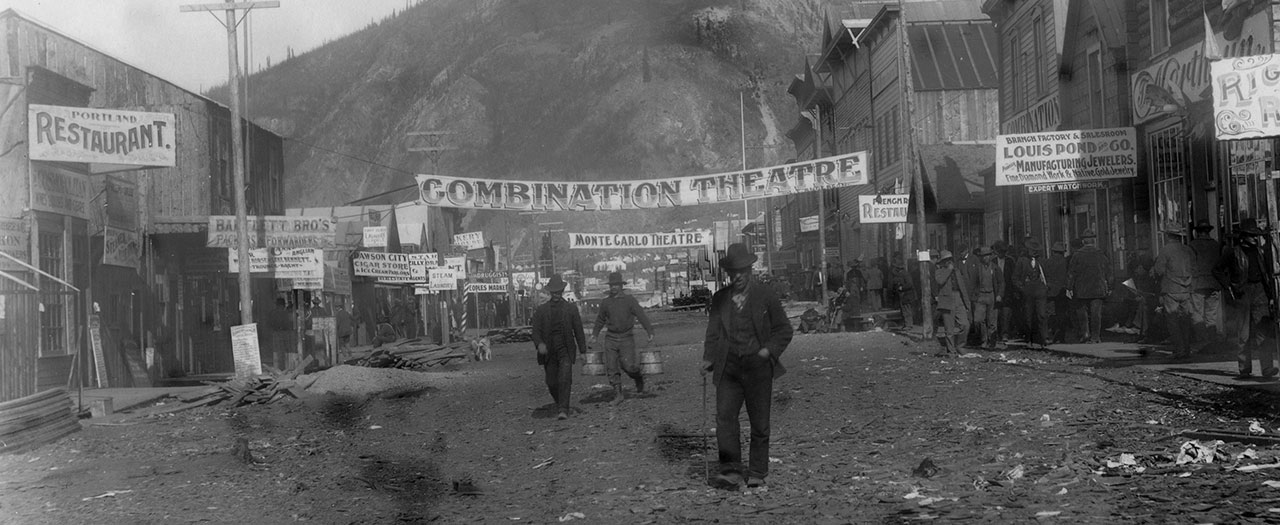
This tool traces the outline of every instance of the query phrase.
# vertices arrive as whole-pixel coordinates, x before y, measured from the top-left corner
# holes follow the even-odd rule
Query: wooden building
[[[20,261],[0,257],[7,276],[0,285],[0,400],[12,399],[57,386],[140,386],[160,377],[231,370],[229,327],[239,323],[237,289],[224,249],[204,248],[209,214],[233,214],[229,112],[225,107],[110,56],[12,9],[0,13],[0,94],[5,100],[0,122],[0,250]],[[65,112],[74,118],[131,119],[139,115],[158,115],[164,123],[151,139],[162,143],[166,161],[155,163],[129,161],[122,143],[115,143],[117,156],[106,160],[48,157],[42,144],[28,140],[32,117],[49,112]],[[281,138],[250,124],[245,129],[249,213],[279,214],[282,210],[283,147]],[[271,281],[255,282],[256,304],[271,304]]]

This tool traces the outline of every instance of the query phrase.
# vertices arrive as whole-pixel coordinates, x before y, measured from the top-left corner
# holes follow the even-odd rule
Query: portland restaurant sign
[[[596,211],[667,208],[692,205],[725,203],[862,184],[867,184],[866,151],[759,169],[677,178],[621,181],[575,182],[521,181],[446,177],[434,175],[417,175],[421,201],[428,205],[459,208],[541,211]]]
[[[176,140],[173,114],[31,104],[28,108],[28,134],[29,152],[31,160],[133,165],[159,167],[172,167],[176,165]]]

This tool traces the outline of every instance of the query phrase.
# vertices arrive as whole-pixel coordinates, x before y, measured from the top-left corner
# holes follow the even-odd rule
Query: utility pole
[[[237,18],[236,11],[243,10],[246,17],[252,9],[280,7],[278,0],[239,2],[228,0],[223,3],[195,4],[179,6],[181,12],[209,12],[224,11],[225,20],[218,19],[227,30],[229,83],[231,122],[232,162],[234,201],[236,218],[239,286],[241,325],[253,323],[247,219],[247,209],[245,197],[244,149],[242,132],[243,126],[240,115],[240,71],[238,58],[236,29],[242,18]]]
[[[916,204],[917,218],[916,230],[914,234],[915,244],[918,252],[927,251],[925,244],[926,232],[926,218],[924,192],[922,176],[918,171],[914,151],[915,134],[912,119],[911,54],[902,0],[898,0],[898,27],[900,46],[898,61],[899,82],[902,87],[902,120],[906,134],[903,147],[903,169],[914,186],[914,199]],[[920,265],[920,282],[922,317],[922,336],[927,338],[933,333],[932,275],[927,275],[927,267]]]
[[[432,164],[433,175],[439,175],[439,163],[443,154],[447,151],[455,150],[456,147],[443,145],[444,139],[453,133],[445,131],[421,131],[407,133],[407,151],[425,153]],[[438,317],[440,325],[440,338],[441,344],[448,344],[450,340],[450,321],[448,303],[445,291],[441,290],[438,294]],[[427,294],[423,295],[419,300],[420,315],[424,330],[428,327],[431,316]],[[429,246],[439,245],[438,240],[431,239],[432,228],[427,228],[428,237],[427,242]],[[442,218],[444,213],[442,209],[440,213]]]
[[[818,273],[820,284],[820,305],[825,309],[829,308],[828,299],[827,273],[826,268],[827,261],[826,256],[825,216],[824,189],[820,188],[817,190],[818,204],[818,232],[819,254]],[[822,158],[823,151],[822,146],[822,122],[821,105],[814,106],[815,116],[814,122],[816,131],[814,151],[814,160]]]
[[[741,148],[741,167],[744,172],[747,170],[746,147],[745,115],[744,96],[743,92],[739,90],[740,100],[740,126]],[[749,200],[745,197],[745,193],[748,189],[744,184],[743,189],[744,193],[743,198],[743,219],[741,228],[744,230],[747,224],[751,219],[749,215]],[[744,243],[751,248],[751,243],[749,242],[745,233],[740,228],[740,234]]]

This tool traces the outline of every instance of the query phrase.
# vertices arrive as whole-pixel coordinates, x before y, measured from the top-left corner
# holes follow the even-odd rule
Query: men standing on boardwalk
[[[563,294],[566,284],[559,274],[552,276],[544,288],[550,295],[550,299],[535,309],[532,318],[532,338],[537,354],[538,363],[544,367],[546,384],[558,409],[557,419],[568,418],[574,364],[577,355],[586,353],[586,340],[580,315],[576,306],[566,301]]]
[[[1268,341],[1268,333],[1275,328],[1267,325],[1275,322],[1276,308],[1275,304],[1274,278],[1271,271],[1274,263],[1270,244],[1264,241],[1266,233],[1258,228],[1254,219],[1243,219],[1235,231],[1237,238],[1236,244],[1225,253],[1215,274],[1226,283],[1231,317],[1239,319],[1240,326],[1236,341],[1241,346],[1237,356],[1239,377],[1249,377],[1252,373],[1252,358],[1257,354],[1263,377],[1273,377],[1280,373],[1280,369],[1275,367],[1276,349],[1273,341]]]
[[[1037,239],[1029,239],[1025,244],[1025,255],[1019,259],[1015,267],[1014,280],[1015,286],[1023,298],[1024,306],[1023,310],[1029,336],[1026,342],[1029,348],[1045,348],[1047,341],[1047,311],[1048,283],[1043,262],[1043,247]]]
[[[1096,234],[1091,230],[1086,230],[1081,237],[1082,247],[1073,253],[1068,265],[1067,284],[1068,297],[1077,301],[1077,326],[1087,334],[1087,343],[1101,343],[1101,317],[1103,301],[1110,293],[1111,270],[1108,257],[1096,245]]]
[[[1192,334],[1194,329],[1192,322],[1192,295],[1193,267],[1196,255],[1193,249],[1182,243],[1183,231],[1165,230],[1166,240],[1153,264],[1153,273],[1159,281],[1160,304],[1164,311],[1171,340],[1174,346],[1174,357],[1185,357],[1190,355]]]
[[[958,340],[967,334],[970,326],[971,299],[966,275],[955,267],[952,253],[948,250],[941,250],[934,278],[938,288],[936,293],[937,309],[942,320],[942,331],[939,338],[943,352],[959,354]]]
[[[594,344],[603,328],[605,332],[605,343],[603,349],[607,376],[614,393],[613,405],[620,404],[624,399],[621,375],[623,371],[634,380],[636,392],[641,393],[644,389],[644,378],[636,358],[634,329],[637,319],[648,334],[648,341],[652,343],[654,331],[648,316],[635,298],[622,292],[626,284],[620,272],[615,271],[608,275],[609,295],[601,301],[590,340]]]
[[[1065,255],[1066,245],[1062,242],[1054,242],[1051,246],[1051,252],[1044,264],[1044,270],[1047,283],[1047,295],[1049,307],[1049,323],[1050,343],[1063,343],[1067,340],[1066,336],[1070,325],[1070,302],[1066,296],[1067,265],[1068,261]]]
[[[1214,227],[1208,220],[1201,219],[1194,226],[1194,238],[1187,244],[1195,253],[1192,280],[1191,311],[1192,321],[1195,326],[1196,343],[1194,347],[1202,350],[1219,340],[1218,328],[1221,323],[1221,296],[1222,284],[1213,274],[1214,269],[1220,264],[1223,248],[1221,243],[1209,236]]]
[[[1003,274],[996,263],[993,250],[987,246],[980,246],[975,252],[980,260],[970,266],[969,279],[969,288],[974,291],[973,306],[973,322],[979,327],[980,343],[985,349],[995,350],[997,342],[995,333],[998,319],[998,312],[996,305],[1002,299],[1004,281]]]
[[[792,339],[792,326],[779,300],[772,291],[753,280],[751,268],[757,257],[741,242],[729,246],[719,265],[730,275],[730,285],[716,292],[711,301],[701,369],[703,376],[712,371],[716,395],[716,426],[719,472],[710,482],[719,488],[736,489],[743,481],[739,415],[745,403],[750,427],[749,463],[745,473],[747,487],[756,487],[763,484],[769,468],[770,418],[773,380],[786,372],[779,359]]]

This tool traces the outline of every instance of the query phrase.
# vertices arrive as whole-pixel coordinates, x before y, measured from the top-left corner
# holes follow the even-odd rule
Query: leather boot
[[[619,384],[614,386],[614,398],[609,402],[613,405],[618,405],[622,403],[624,399],[623,387]]]

